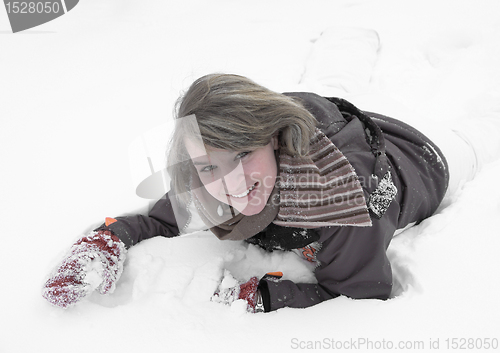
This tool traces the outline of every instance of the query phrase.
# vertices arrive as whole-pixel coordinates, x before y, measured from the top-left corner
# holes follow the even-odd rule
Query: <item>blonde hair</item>
[[[303,156],[308,153],[310,141],[314,133],[317,122],[313,115],[296,99],[270,90],[245,77],[231,74],[210,74],[197,79],[177,101],[174,115],[176,125],[167,157],[168,168],[174,191],[183,200],[182,195],[189,191],[190,177],[193,170],[188,153],[184,145],[184,137],[191,136],[201,139],[206,147],[235,151],[251,151],[269,144],[274,136],[278,136],[279,146],[292,155]],[[190,119],[181,119],[194,114],[196,118],[197,128],[185,121]]]

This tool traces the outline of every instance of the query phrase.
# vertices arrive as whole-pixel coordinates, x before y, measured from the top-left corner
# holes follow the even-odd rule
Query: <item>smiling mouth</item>
[[[229,194],[228,195],[235,198],[242,198],[246,196],[252,191],[256,188],[257,184],[256,182],[255,184],[250,187],[249,189],[242,193],[237,195]]]

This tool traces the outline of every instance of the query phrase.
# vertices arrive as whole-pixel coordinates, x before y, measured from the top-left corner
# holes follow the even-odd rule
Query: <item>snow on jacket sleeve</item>
[[[175,197],[169,192],[153,206],[147,215],[136,215],[116,217],[116,221],[106,226],[105,223],[95,230],[107,229],[114,233],[125,245],[128,248],[143,240],[157,236],[172,237],[178,236],[182,227],[186,224],[189,217],[188,210],[177,205]]]

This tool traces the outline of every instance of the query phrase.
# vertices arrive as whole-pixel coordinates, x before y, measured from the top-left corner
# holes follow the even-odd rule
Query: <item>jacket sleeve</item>
[[[118,217],[114,218],[110,223],[102,225],[95,230],[110,230],[129,248],[143,240],[157,236],[172,237],[178,236],[183,227],[189,218],[189,214],[186,208],[179,206],[174,196],[169,192],[154,205],[147,215],[134,215]]]
[[[321,229],[322,237],[322,246],[317,255],[317,260],[321,263],[314,272],[318,283],[314,284],[295,283],[289,280],[281,280],[262,278],[260,285],[266,311],[270,311],[285,307],[304,308],[341,295],[356,299],[388,299],[392,289],[392,273],[390,263],[386,254],[386,250],[397,227],[397,216],[399,212],[399,205],[395,200],[381,219],[372,218],[373,225],[369,227],[334,227]]]

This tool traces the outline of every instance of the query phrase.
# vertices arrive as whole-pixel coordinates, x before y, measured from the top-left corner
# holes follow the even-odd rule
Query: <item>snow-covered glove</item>
[[[116,282],[122,274],[126,251],[124,243],[108,230],[93,231],[88,235],[81,238],[76,242],[72,246],[62,262],[52,273],[44,286],[42,294],[51,304],[64,308],[70,307],[96,289],[103,295],[114,292]]]
[[[258,277],[253,277],[245,283],[239,283],[226,269],[225,272],[224,277],[219,285],[218,289],[212,297],[212,301],[225,304],[230,305],[237,300],[245,300],[247,303],[247,311],[253,313],[257,312],[256,309],[259,293],[258,289],[259,281]]]

